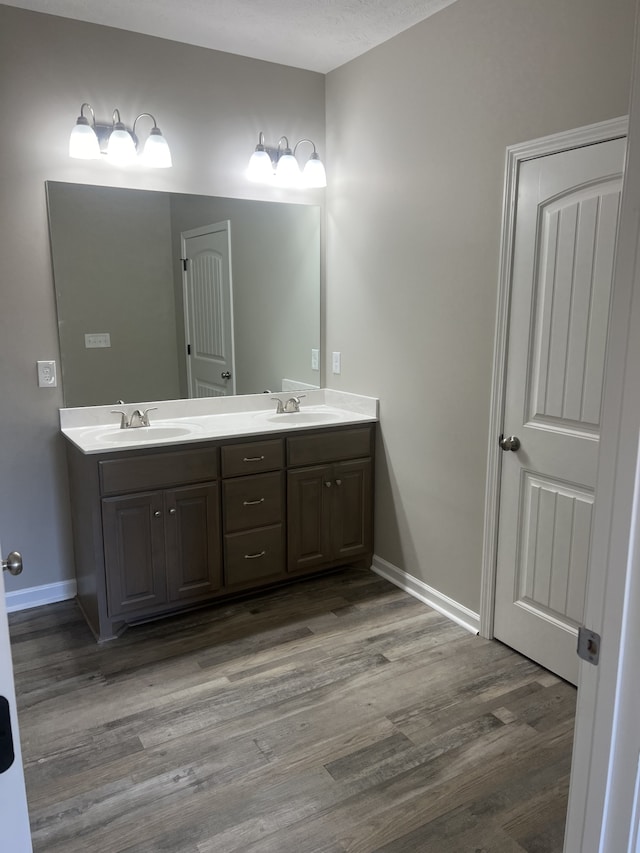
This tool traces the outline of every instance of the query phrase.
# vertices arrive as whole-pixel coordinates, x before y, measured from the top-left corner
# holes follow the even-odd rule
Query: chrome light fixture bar
[[[250,159],[246,174],[248,179],[255,182],[270,184],[277,186],[293,188],[321,188],[327,185],[325,168],[317,152],[316,147],[312,140],[305,138],[298,141],[292,149],[286,136],[281,137],[276,147],[265,146],[264,133],[260,131],[258,143]],[[312,146],[313,150],[301,171],[296,155],[297,149],[303,143],[308,143]]]
[[[137,116],[130,131],[123,123],[118,108],[113,110],[112,124],[108,125],[96,123],[94,110],[90,104],[85,102],[81,107],[80,115],[77,119],[69,140],[69,157],[81,159],[98,159],[104,154],[108,162],[122,166],[138,162],[154,168],[168,168],[173,166],[169,147],[157,124],[153,115],[145,112]],[[137,121],[145,117],[151,118],[153,126],[140,152],[138,152],[139,142],[136,132]],[[85,108],[91,113],[91,122],[85,115]]]

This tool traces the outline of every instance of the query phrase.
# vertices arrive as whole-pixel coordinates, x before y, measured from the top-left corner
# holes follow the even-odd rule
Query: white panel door
[[[217,397],[235,393],[234,349],[233,334],[230,235],[230,223],[227,221],[185,232],[182,236],[182,248],[185,261],[184,282],[184,302],[189,397]]]
[[[577,630],[583,619],[598,450],[606,337],[626,140],[617,139],[523,162],[519,170],[508,346],[504,433],[519,438],[520,448],[502,453],[502,463],[494,633],[499,639],[575,684],[579,668],[576,653]]]
[[[12,853],[31,853],[32,849],[21,753],[13,673],[8,627],[3,572],[0,570],[0,700],[5,708],[8,701],[10,715],[14,757],[12,763],[4,772],[0,772],[0,850]],[[6,731],[4,724],[0,718],[0,740]],[[0,770],[7,762],[3,761],[4,751],[0,757]]]

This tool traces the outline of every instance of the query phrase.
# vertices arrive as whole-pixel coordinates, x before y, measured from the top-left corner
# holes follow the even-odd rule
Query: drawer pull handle
[[[265,459],[264,455],[260,455],[262,456],[250,457],[245,457],[243,458],[243,462],[259,462],[264,460]]]
[[[246,554],[244,555],[244,559],[257,559],[264,556],[267,552],[264,550],[260,551],[262,552],[251,554]]]
[[[258,505],[264,502],[265,498],[263,496],[262,498],[255,500],[247,500],[243,501],[243,505],[245,506],[249,506]]]

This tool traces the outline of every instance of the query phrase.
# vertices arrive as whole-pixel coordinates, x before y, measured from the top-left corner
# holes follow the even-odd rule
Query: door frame
[[[502,431],[504,416],[509,324],[518,185],[521,164],[526,161],[577,148],[626,137],[628,132],[628,117],[625,116],[506,147],[506,154],[495,334],[491,390],[483,539],[480,606],[480,636],[491,640],[494,634],[495,590],[496,583],[501,466],[502,458],[497,439]]]
[[[231,220],[227,219],[208,225],[186,230],[180,234],[182,259],[188,258],[186,244],[188,239],[197,237],[216,232],[225,231],[227,235],[227,248],[229,280],[229,306],[231,330],[230,335],[231,359],[231,388],[230,395],[236,395],[236,369],[235,346],[234,311],[231,230]],[[182,304],[185,340],[188,341],[190,332],[189,321],[190,323],[187,293],[187,270],[183,267],[182,276]],[[186,355],[186,345],[184,355],[186,363],[187,395],[191,399],[192,378],[191,361]]]

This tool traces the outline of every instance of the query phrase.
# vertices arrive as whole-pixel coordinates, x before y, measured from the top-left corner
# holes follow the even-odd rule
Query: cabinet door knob
[[[335,482],[337,486],[341,486],[342,484],[342,480],[337,478]]]
[[[331,481],[325,481],[324,485],[328,488],[330,488],[332,484]]]
[[[158,518],[161,517],[162,514],[161,511],[157,510],[154,513],[154,517]]]
[[[169,509],[169,514],[171,515],[175,515],[177,511],[175,507],[173,507]]]

